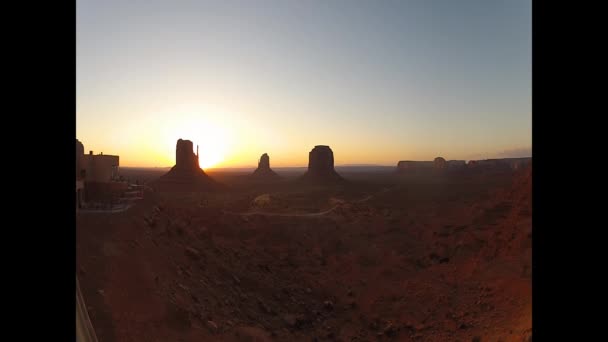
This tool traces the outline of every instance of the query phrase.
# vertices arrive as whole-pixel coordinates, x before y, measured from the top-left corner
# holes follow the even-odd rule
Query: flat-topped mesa
[[[450,167],[450,162],[445,160],[443,157],[437,157],[432,161],[399,161],[396,169],[398,173],[415,174],[422,175],[439,174],[443,174],[447,172]]]
[[[430,161],[409,161],[407,160],[399,161],[396,169],[397,173],[414,174],[422,175],[433,174],[445,175],[450,174],[456,174],[464,172],[467,168],[467,164],[465,160],[447,160],[442,157],[437,157]]]
[[[194,154],[192,141],[188,140],[178,139],[176,146],[176,163],[169,172],[162,176],[155,182],[156,186],[163,190],[175,191],[208,190],[214,190],[223,187],[210,177],[200,168],[199,164],[198,147],[197,154]]]
[[[318,181],[324,182],[329,181],[341,181],[345,180],[334,170],[334,159],[333,152],[329,146],[323,145],[317,145],[309,152],[309,159],[308,170],[302,177],[303,180]]]
[[[466,167],[471,169],[494,170],[516,170],[524,168],[531,163],[531,157],[525,157],[521,158],[506,158],[496,159],[474,160],[470,160]]]
[[[451,170],[461,170],[465,168],[466,168],[466,161],[464,160],[448,160],[446,163],[446,167]]]
[[[269,157],[267,153],[264,153],[260,158],[258,162],[258,167],[252,175],[253,178],[260,179],[278,179],[281,177],[277,174],[270,168]]]
[[[425,173],[434,167],[434,162],[430,161],[413,161],[405,160],[403,161],[399,161],[397,165],[397,172],[404,173]]]

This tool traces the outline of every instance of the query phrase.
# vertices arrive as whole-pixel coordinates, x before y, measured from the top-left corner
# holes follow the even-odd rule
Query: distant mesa
[[[442,157],[437,157],[432,161],[399,161],[397,165],[397,172],[403,173],[414,174],[427,174],[433,172],[438,172],[442,173],[449,170],[454,170],[464,168],[466,164],[465,161],[460,160],[456,160],[446,161],[446,159]]]
[[[505,171],[522,169],[528,166],[531,162],[531,157],[523,158],[506,158],[498,159],[470,160],[467,162],[463,160],[452,160],[446,161],[443,157],[438,157],[431,161],[399,161],[397,165],[397,172],[401,173],[416,174],[425,174],[432,171],[449,172],[464,171],[468,172],[477,171]]]
[[[434,161],[411,161],[405,160],[407,161],[399,161],[397,165],[397,171],[401,173],[420,173],[427,172],[432,169],[433,169],[434,165]]]
[[[467,168],[485,171],[498,171],[517,170],[526,168],[527,166],[531,164],[532,158],[530,157],[526,157],[522,158],[508,158],[496,159],[474,160],[470,160],[468,164],[467,163]]]
[[[445,159],[441,157],[438,157],[434,159],[434,168],[437,169],[441,170],[446,168],[447,164],[447,163]]]
[[[260,158],[258,164],[258,168],[252,173],[251,177],[256,180],[277,180],[281,178],[280,176],[273,171],[270,167],[269,157],[267,153],[264,153]]]
[[[307,172],[301,177],[301,180],[317,183],[323,183],[340,182],[345,180],[334,170],[334,159],[333,152],[329,146],[323,145],[317,145],[309,152],[309,163]]]
[[[176,145],[176,165],[171,168],[169,172],[159,178],[153,185],[161,190],[192,191],[201,191],[216,190],[222,188],[222,184],[218,183],[206,174],[199,166],[198,145],[196,154],[194,154],[192,141],[179,139]]]

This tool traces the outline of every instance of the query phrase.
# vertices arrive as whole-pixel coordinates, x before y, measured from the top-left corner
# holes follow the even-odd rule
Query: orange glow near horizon
[[[179,134],[179,132],[175,132],[173,136],[180,136],[180,138],[172,139],[174,145],[178,139],[191,140],[194,146],[194,153],[196,153],[196,148],[198,144],[199,158],[199,166],[204,169],[216,166],[225,161],[228,150],[228,147],[230,143],[228,135],[220,128],[215,126],[202,124],[192,126],[182,131],[182,132],[194,129],[196,131],[189,134]]]
[[[264,117],[263,112],[246,115],[246,108],[204,105],[199,101],[185,101],[179,106],[160,106],[152,110],[140,110],[141,115],[129,116],[124,112],[124,125],[114,126],[109,122],[102,122],[98,125],[80,125],[77,138],[83,143],[86,151],[102,152],[120,156],[120,165],[126,167],[170,167],[175,165],[175,147],[178,139],[192,140],[194,152],[199,145],[199,164],[202,169],[256,167],[259,158],[264,152],[269,154],[271,167],[304,167],[308,165],[308,154],[315,145],[329,145],[334,153],[335,165],[356,164],[396,165],[399,160],[431,160],[439,156],[449,160],[460,159],[465,160],[504,157],[507,151],[519,155],[518,149],[526,153],[525,144],[509,144],[509,140],[504,137],[498,141],[505,147],[481,152],[479,147],[489,140],[488,133],[469,136],[467,140],[457,140],[439,129],[424,129],[402,132],[395,129],[391,131],[385,130],[382,134],[347,123],[327,122],[332,127],[343,127],[338,130],[330,129],[313,120],[306,120],[287,125],[285,116]],[[529,139],[524,132],[518,140],[524,142]]]
[[[165,128],[166,143],[175,146],[177,139],[189,140],[193,142],[194,153],[196,154],[197,144],[199,148],[199,164],[202,169],[213,167],[225,161],[231,145],[232,145],[232,138],[229,131],[220,124],[209,119],[200,117],[194,111],[183,113],[189,120],[184,120],[182,124],[177,124],[173,126],[169,126]],[[171,159],[174,164],[174,154]]]

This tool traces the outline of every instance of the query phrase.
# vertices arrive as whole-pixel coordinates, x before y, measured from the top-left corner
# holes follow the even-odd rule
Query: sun
[[[217,150],[208,150],[204,151],[199,151],[199,166],[203,169],[212,167],[216,165],[224,160],[224,156],[222,152]]]
[[[228,147],[228,136],[222,128],[216,125],[210,124],[201,124],[200,131],[199,129],[192,137],[193,144],[199,146],[199,166],[204,169],[213,167],[225,160]]]
[[[187,124],[172,128],[169,140],[173,147],[178,139],[191,140],[193,144],[193,152],[196,153],[198,145],[199,161],[199,165],[202,169],[215,167],[226,159],[230,142],[229,132],[223,126],[210,121],[202,120],[197,122],[189,119]]]

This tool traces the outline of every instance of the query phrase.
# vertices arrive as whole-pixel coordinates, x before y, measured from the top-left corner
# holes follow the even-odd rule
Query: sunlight
[[[199,151],[199,163],[200,167],[204,169],[212,167],[223,161],[225,157],[225,153],[222,148],[216,148],[218,149],[203,151]],[[207,143],[203,145],[208,145]]]
[[[168,134],[166,138],[167,144],[175,149],[175,144],[178,139],[191,140],[194,146],[194,153],[196,153],[197,145],[199,149],[199,164],[202,169],[213,167],[224,161],[227,155],[231,141],[229,131],[219,124],[201,114],[191,112],[187,113],[182,113],[179,113],[180,120],[179,123],[167,128]]]
[[[183,138],[193,140],[195,154],[196,152],[196,145],[199,145],[199,164],[201,168],[205,169],[216,165],[225,159],[228,147],[227,135],[224,130],[217,126],[212,124],[202,124],[189,128],[196,128],[196,131],[190,133]]]

